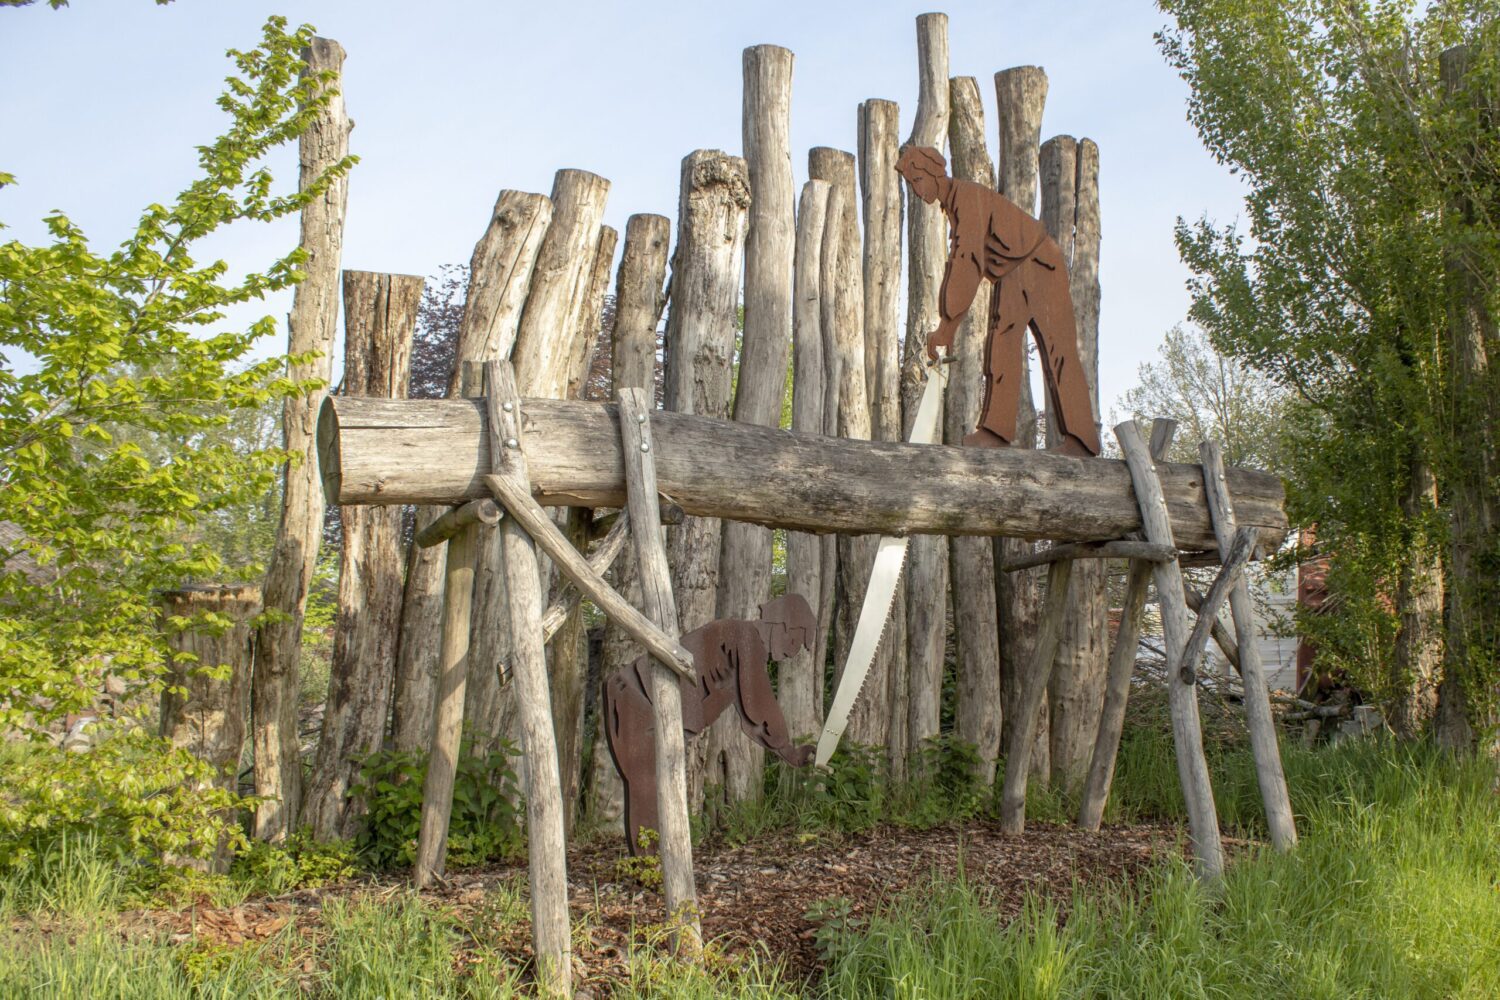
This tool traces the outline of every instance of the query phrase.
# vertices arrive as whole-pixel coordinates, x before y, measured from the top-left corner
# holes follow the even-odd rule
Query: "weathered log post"
[[[508,355],[513,347],[539,247],[552,218],[551,200],[539,194],[501,190],[487,225],[471,256],[467,291],[448,396],[460,396],[462,366]],[[431,732],[443,603],[444,549],[413,546],[409,550],[392,718],[392,746],[399,751],[426,749]],[[496,609],[503,608],[503,587],[492,594],[490,582],[499,571],[498,535],[481,527],[475,601],[480,621],[488,623],[473,635],[474,657],[487,675],[508,649],[507,629]],[[498,683],[477,675],[470,716],[480,722],[480,737],[488,746],[490,736],[499,732],[497,696]],[[449,508],[432,505],[418,510],[417,527],[420,531]]]
[[[907,634],[908,744],[915,749],[939,733],[946,622],[948,539],[918,537],[909,543],[905,579],[905,611]],[[909,434],[922,390],[927,337],[939,323],[938,298],[948,250],[946,220],[941,207],[908,197],[908,285],[907,320],[902,373],[903,438]],[[947,139],[950,110],[948,24],[947,14],[928,13],[916,18],[919,84],[917,109],[908,143],[942,149]]]
[[[1264,675],[1256,642],[1253,605],[1247,581],[1241,576],[1236,582],[1229,596],[1239,652],[1239,666],[1244,692],[1244,705],[1258,780],[1273,846],[1282,852],[1296,846],[1297,835]],[[1206,441],[1200,444],[1199,453],[1203,469],[1206,499],[1212,514],[1221,557],[1227,558],[1238,527],[1232,502],[1227,493],[1222,454],[1217,444]],[[1203,612],[1215,619],[1212,608]]]
[[[826,181],[809,180],[803,187],[797,218],[794,294],[794,359],[792,429],[817,434],[823,433],[826,375],[824,367],[820,280],[823,240],[830,189]],[[794,739],[819,734],[823,719],[823,666],[826,656],[826,633],[821,643],[783,663],[779,672],[778,699]],[[800,594],[816,605],[823,592],[824,554],[822,537],[802,532],[788,532],[786,544],[787,592]]]
[[[1031,753],[1036,744],[1035,728],[1042,717],[1041,706],[1053,671],[1064,619],[1068,606],[1068,589],[1073,567],[1073,560],[1059,560],[1049,565],[1047,586],[1032,659],[1021,676],[1022,688],[1018,699],[1016,716],[1010,731],[1001,802],[1001,829],[1008,834],[1017,835],[1024,830],[1026,797]]]
[[[1054,786],[1075,788],[1085,777],[1101,710],[1109,656],[1105,564],[1099,560],[1084,560],[1075,570],[1070,587],[1069,603],[1048,696],[1051,775]],[[1098,385],[1099,255],[1100,238],[1097,145],[1090,140],[1058,135],[1041,148],[1042,218],[1061,248],[1068,263],[1080,361],[1096,417],[1099,411]],[[1058,441],[1057,421],[1048,416],[1049,447]]]
[[[664,290],[671,233],[671,220],[659,215],[637,214],[628,219],[623,252],[616,283],[615,321],[612,336],[612,389],[616,399],[623,389],[645,389],[649,400],[655,400],[657,331],[667,299]],[[591,777],[590,814],[593,821],[623,830],[623,785],[613,762],[601,743],[596,740]],[[605,679],[634,662],[641,654],[640,646],[612,621],[606,621],[601,655],[600,678]],[[639,604],[640,590],[634,555],[617,562],[610,580],[615,589],[633,603]],[[597,694],[602,719],[602,688]]]
[[[1099,829],[1111,787],[1141,630],[1142,617],[1153,568],[1152,564],[1142,559],[1129,562],[1126,590],[1119,623],[1107,670],[1106,687],[1093,749],[1081,799],[1077,822],[1080,827],[1091,832]],[[1154,462],[1164,462],[1176,427],[1175,421],[1160,418],[1153,422],[1150,440],[1150,453]]]
[[[482,500],[470,501],[454,517],[455,530],[446,541],[445,582],[439,663],[423,791],[418,844],[414,865],[414,882],[420,889],[431,885],[445,870],[448,831],[461,742],[469,669],[475,568],[479,558],[479,526],[496,524],[500,519],[498,509]],[[465,396],[479,396],[482,387],[477,364],[464,364],[460,387]]]
[[[693,872],[691,833],[687,801],[685,740],[679,676],[659,661],[652,666],[649,681],[655,729],[655,771],[660,855],[669,931],[676,949],[692,955],[701,947],[701,930]],[[619,395],[619,410],[628,499],[643,608],[648,618],[669,635],[675,635],[677,618],[657,497],[658,490],[651,444],[648,396],[643,388],[624,388]]]
[[[871,414],[871,439],[893,441],[902,439],[900,384],[900,323],[902,208],[901,178],[894,169],[899,155],[899,108],[893,101],[867,100],[858,107],[858,170],[864,222],[863,262],[862,273],[865,383]],[[888,712],[886,748],[893,778],[905,778],[909,744],[908,650],[905,595],[898,588],[879,655],[890,660],[886,667]]]
[[[747,211],[751,195],[745,161],[714,150],[698,150],[685,158],[682,167],[677,240],[673,261],[666,339],[665,409],[726,420],[730,411],[731,373]],[[668,550],[681,633],[700,627],[715,618],[721,547],[720,522],[715,518],[690,517],[668,534]],[[689,778],[689,805],[701,802],[706,768],[706,738],[698,739]],[[721,766],[712,781],[723,782]]]
[[[596,292],[602,296],[609,260],[599,267],[601,254],[612,259],[615,231],[601,225],[610,186],[608,180],[583,170],[566,169],[556,172],[551,197],[554,215],[540,246],[513,351],[513,369],[520,393],[529,397],[565,399],[582,381],[598,331],[585,329]],[[582,629],[581,608],[575,608],[549,647],[548,678],[561,772],[568,791],[576,793],[581,767],[583,703],[587,674],[587,648]],[[589,515],[584,509],[568,513],[567,533],[577,542],[585,536]],[[571,829],[577,794],[565,798],[565,821]],[[501,619],[494,598],[489,598],[482,610]],[[544,599],[552,588],[550,572],[541,578]]]
[[[824,211],[824,228],[819,245],[819,323],[822,341],[822,360],[824,371],[824,420],[822,434],[830,438],[838,436],[840,388],[842,378],[840,356],[836,341],[839,322],[837,290],[842,238],[842,218],[846,205],[843,191],[825,180],[829,190]],[[816,646],[825,661],[834,638],[837,611],[839,559],[838,538],[832,534],[821,535],[822,570],[818,608],[818,636]]]
[[[1001,743],[1003,703],[1001,698],[994,547],[989,539],[962,537],[950,540],[950,565],[957,667],[956,737],[975,746],[980,765],[978,777],[986,788],[993,784]],[[978,423],[981,409],[991,285],[982,282],[954,342],[955,369],[949,383],[944,435],[947,444],[956,446]],[[982,103],[977,81],[970,77],[951,79],[949,132],[953,177],[995,188],[994,169],[986,145]],[[933,693],[934,700],[941,692],[940,683]]]
[[[1211,784],[1204,755],[1195,679],[1183,660],[1189,632],[1181,571],[1177,561],[1154,564],[1153,577],[1160,604],[1166,653],[1167,685],[1179,776],[1187,808],[1196,871],[1202,877],[1215,880],[1222,875],[1224,860]],[[1173,544],[1174,537],[1158,471],[1133,421],[1124,422],[1115,428],[1139,503],[1146,540],[1161,544]]]
[[[999,135],[997,171],[1000,191],[1028,214],[1036,214],[1040,130],[1047,89],[1047,77],[1039,66],[1020,66],[995,73]],[[1018,722],[1018,700],[1024,687],[1024,670],[1032,659],[1040,612],[1040,574],[1036,571],[998,574],[997,587],[1001,681],[1004,710],[1005,745],[1009,746],[1008,729]],[[1036,410],[1031,397],[1029,355],[1025,352],[1015,447],[1033,449],[1036,443]],[[1050,778],[1048,712],[1044,701],[1035,729],[1036,737],[1030,756],[1032,776],[1044,783]],[[997,573],[1001,564],[1015,560],[1033,547],[1025,541],[1007,537],[996,544]]]
[[[302,819],[319,841],[353,837],[365,803],[348,795],[362,759],[381,748],[385,738],[399,641],[403,579],[400,509],[356,506],[340,509],[343,531],[334,647],[320,739],[302,806]],[[410,379],[412,338],[424,283],[421,277],[344,271],[345,360],[343,386],[344,395],[406,398]]]
[[[564,815],[558,753],[546,667],[541,622],[543,611],[540,569],[532,537],[511,516],[504,518],[500,528],[512,640],[512,663],[523,754],[526,760],[526,796],[529,879],[534,951],[543,995],[571,996],[572,963],[565,848]],[[509,362],[488,362],[483,370],[487,425],[494,430],[486,444],[492,480],[504,480],[529,496],[529,479],[523,441],[523,421],[515,375]]]
[[[301,765],[297,718],[302,625],[309,585],[315,570],[323,522],[324,499],[319,490],[317,465],[313,460],[317,416],[331,376],[333,343],[336,332],[340,264],[348,189],[346,177],[336,169],[346,162],[350,128],[341,91],[344,50],[332,39],[314,38],[303,54],[308,75],[332,74],[324,89],[331,97],[299,140],[300,186],[304,191],[336,170],[323,191],[302,208],[300,246],[307,255],[304,279],[295,286],[288,322],[288,354],[311,357],[287,368],[290,380],[320,382],[320,386],[284,402],[282,414],[283,448],[294,457],[284,466],[282,516],[264,581],[263,602],[270,615],[258,631],[252,685],[252,709],[256,796],[255,837],[279,841],[295,828],[301,793]]]
[[[870,406],[866,393],[862,253],[858,219],[855,159],[849,152],[818,146],[809,151],[809,178],[826,181],[832,186],[825,228],[826,237],[837,237],[831,248],[825,237],[823,275],[833,283],[822,288],[825,303],[832,292],[832,309],[824,315],[825,330],[832,329],[832,344],[838,371],[837,432],[840,437],[870,441],[872,431]],[[838,671],[842,671],[862,603],[875,550],[876,538],[845,536],[837,541],[837,573],[835,586],[834,653]],[[886,635],[851,714],[847,734],[854,742],[884,747],[889,728],[891,645]],[[830,268],[829,252],[836,254]]]
[[[188,587],[159,595],[169,657],[167,682],[161,695],[159,734],[210,764],[217,774],[214,786],[235,792],[246,729],[254,635],[252,620],[261,610],[259,587],[253,585]],[[222,837],[208,863],[184,862],[214,872],[227,872],[230,855],[227,837]],[[206,624],[202,617],[209,614],[229,620],[228,626]]]
[[[793,53],[777,46],[761,45],[744,50],[742,134],[750,191],[749,217],[745,249],[744,322],[733,411],[735,421],[773,427],[779,426],[785,394],[792,329],[792,274],[795,237],[794,195],[789,132]],[[717,606],[719,618],[757,619],[759,606],[771,596],[772,533],[767,529],[738,521],[724,524]],[[731,801],[759,798],[765,755],[760,745],[744,738],[737,720],[726,715],[707,732],[710,758],[724,760],[723,784]]]

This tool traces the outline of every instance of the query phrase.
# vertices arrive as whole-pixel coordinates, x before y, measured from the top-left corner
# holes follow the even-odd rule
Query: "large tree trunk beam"
[[[976,449],[837,439],[663,411],[652,420],[660,488],[690,515],[727,518],[804,531],[893,534],[998,535],[1074,542],[1121,536],[1142,526],[1125,462],[1014,449]],[[340,504],[457,504],[489,495],[483,479],[490,472],[482,404],[464,399],[406,401],[329,397],[319,420],[320,460],[328,500]],[[619,507],[625,503],[625,480],[615,407],[605,404],[533,399],[524,401],[527,429],[524,446],[534,496],[545,506]],[[1216,546],[1199,465],[1163,464],[1157,467],[1170,521],[1172,544],[1187,550]],[[1267,472],[1231,468],[1225,479],[1240,523],[1259,529],[1259,549],[1278,544],[1287,532],[1282,481]]]
[[[512,516],[563,573],[610,618],[614,620],[653,655],[676,673],[689,680],[696,680],[693,657],[687,649],[665,633],[619,595],[572,545],[527,491],[511,477],[487,474],[483,480]]]

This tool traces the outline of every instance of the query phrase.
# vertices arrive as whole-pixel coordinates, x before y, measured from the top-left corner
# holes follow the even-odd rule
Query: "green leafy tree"
[[[288,31],[284,18],[271,18],[256,49],[229,52],[235,68],[218,103],[228,119],[225,133],[197,151],[202,176],[172,201],[146,207],[133,233],[117,249],[100,250],[60,211],[45,218],[51,241],[33,247],[14,240],[0,246],[0,520],[9,525],[0,574],[0,726],[38,728],[52,718],[89,705],[105,672],[144,682],[154,676],[162,659],[155,630],[154,590],[219,574],[224,565],[211,537],[215,517],[239,505],[263,502],[282,456],[266,447],[247,450],[232,428],[298,388],[280,376],[287,359],[252,360],[255,343],[276,328],[269,316],[240,329],[225,329],[226,310],[288,287],[298,280],[302,254],[295,250],[261,270],[234,279],[223,261],[200,262],[194,255],[201,240],[235,223],[271,221],[296,212],[331,179],[299,192],[277,193],[265,158],[305,130],[323,101],[300,56],[312,29]],[[16,179],[0,173],[0,189]]]
[[[1495,147],[1495,130],[1482,137],[1457,116],[1440,80],[1440,54],[1463,41],[1485,54],[1474,86],[1493,80],[1497,7],[1491,0],[1160,0],[1176,23],[1157,36],[1165,56],[1191,86],[1188,113],[1210,153],[1246,181],[1245,229],[1203,221],[1178,224],[1178,249],[1194,273],[1192,316],[1220,351],[1247,364],[1296,395],[1286,414],[1284,465],[1294,521],[1316,526],[1319,550],[1332,558],[1328,584],[1340,601],[1340,613],[1303,623],[1318,634],[1322,656],[1372,687],[1412,681],[1405,673],[1440,656],[1445,530],[1457,480],[1472,457],[1454,409],[1448,266],[1459,247],[1469,252],[1493,299],[1499,231],[1491,218],[1458,221],[1450,210],[1457,192],[1494,205],[1494,176],[1468,168],[1495,159],[1468,155],[1477,141]],[[1448,671],[1457,691],[1492,691],[1497,666],[1481,657]]]

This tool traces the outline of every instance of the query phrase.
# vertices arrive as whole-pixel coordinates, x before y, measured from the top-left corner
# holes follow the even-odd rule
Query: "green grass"
[[[1019,919],[1007,925],[985,903],[979,888],[962,884],[939,885],[904,898],[863,926],[825,934],[830,997],[1089,997],[1348,997],[1500,997],[1500,808],[1489,764],[1456,762],[1432,751],[1366,743],[1319,751],[1288,751],[1287,766],[1299,814],[1303,842],[1287,856],[1261,849],[1234,862],[1220,886],[1198,884],[1183,861],[1164,863],[1133,889],[1095,885],[1076,889],[1064,921],[1056,908],[1033,899]],[[1243,796],[1232,776],[1224,784],[1230,805]]]
[[[740,962],[710,953],[703,965],[688,968],[645,946],[631,956],[629,980],[616,986],[614,996],[767,1000],[805,996],[837,998],[1102,997],[1345,998],[1500,996],[1500,801],[1490,764],[1455,760],[1424,747],[1364,742],[1317,750],[1286,747],[1283,754],[1303,841],[1287,856],[1260,847],[1236,856],[1221,884],[1204,887],[1180,858],[1158,864],[1133,886],[1079,885],[1068,900],[1029,899],[1018,919],[1006,920],[987,902],[984,886],[948,881],[902,897],[861,923],[835,901],[819,908],[827,977],[809,991],[784,979],[768,958]],[[490,906],[461,917],[401,890],[330,900],[316,926],[289,925],[268,941],[230,947],[124,935],[116,913],[140,900],[135,875],[93,843],[66,840],[0,884],[0,996],[34,997],[504,997],[528,995],[514,962],[489,947],[527,918],[520,885],[496,888]],[[956,777],[960,747],[928,791],[890,788],[857,759],[823,784],[776,786],[796,822],[814,832],[859,829],[894,806],[913,824],[987,811],[989,800]],[[1159,817],[1179,808],[1169,734],[1140,727],[1125,741],[1111,809],[1114,818]],[[1231,740],[1209,742],[1216,792],[1225,827],[1258,833],[1259,796],[1248,751]],[[1065,794],[1035,798],[1032,816],[1066,817],[1073,806]],[[773,805],[737,816],[737,822],[779,825]]]

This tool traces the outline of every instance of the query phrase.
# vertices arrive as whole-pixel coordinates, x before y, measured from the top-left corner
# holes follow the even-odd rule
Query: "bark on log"
[[[742,134],[751,195],[745,251],[744,323],[733,412],[736,422],[779,427],[785,395],[792,330],[792,275],[795,234],[794,195],[789,133],[793,53],[777,46],[761,45],[744,50]],[[736,522],[723,525],[721,565],[728,568],[718,579],[717,617],[754,620],[771,590],[772,532],[764,527]],[[760,797],[765,751],[740,733],[738,721],[727,714],[708,731],[710,757],[724,760],[724,786],[732,802]]]
[[[1120,619],[1107,672],[1105,694],[1093,748],[1082,794],[1077,822],[1085,831],[1098,832],[1112,783],[1142,624],[1142,615],[1152,574],[1152,563],[1137,559],[1129,564],[1127,584]],[[1176,429],[1175,421],[1158,417],[1153,423],[1149,447],[1153,462],[1163,463]]]
[[[552,218],[552,202],[540,194],[501,190],[487,227],[471,255],[469,279],[448,396],[459,397],[463,365],[508,355],[513,348],[540,244]],[[398,752],[425,748],[431,729],[440,642],[444,553],[415,547],[409,552],[392,718],[392,745]],[[508,653],[508,627],[497,609],[503,607],[503,589],[492,602],[488,587],[500,570],[497,534],[482,529],[479,533],[481,556],[477,571],[476,602],[481,620],[490,623],[473,635],[475,660],[486,670]],[[476,677],[474,718],[481,720],[487,734],[502,731],[493,700],[480,697],[485,690],[494,690],[485,677]],[[420,531],[445,514],[447,507],[434,506],[419,509],[416,522]]]
[[[1074,567],[1069,602],[1049,693],[1049,729],[1051,775],[1054,785],[1072,790],[1084,781],[1097,731],[1106,682],[1109,654],[1105,565],[1090,561]],[[1097,146],[1090,141],[1061,136],[1049,140],[1041,149],[1042,218],[1060,245],[1069,264],[1071,295],[1077,331],[1078,353],[1096,417],[1099,410],[1098,387],[1098,259],[1100,244]],[[1056,420],[1048,419],[1049,443],[1056,437]]]
[[[830,187],[826,181],[809,180],[804,186],[798,210],[793,302],[794,342],[792,430],[818,434],[823,432],[826,374],[824,367],[820,285],[821,253]],[[810,650],[800,651],[781,666],[778,675],[778,699],[793,739],[817,736],[823,722],[823,666],[826,659],[826,641]],[[787,592],[803,595],[815,609],[821,596],[824,565],[823,540],[813,533],[789,532],[786,539]]]
[[[645,389],[651,401],[656,400],[656,348],[660,321],[666,303],[665,282],[672,224],[665,216],[637,214],[627,221],[624,249],[617,277],[611,367],[614,395],[627,388]],[[592,768],[590,816],[596,824],[623,831],[623,785],[608,751],[596,740]],[[612,621],[606,621],[599,670],[601,681],[633,663],[642,653],[640,646]],[[639,605],[641,595],[633,552],[618,562],[608,580],[630,603]],[[593,693],[602,719],[603,689]]]
[[[751,194],[745,161],[714,150],[698,150],[683,159],[678,220],[678,242],[674,254],[666,338],[665,408],[678,414],[692,414],[724,420],[730,414],[731,372],[747,213]],[[715,618],[721,547],[721,524],[714,517],[689,517],[668,535],[668,551],[681,634],[699,627]],[[701,803],[708,761],[706,734],[692,747],[689,780],[689,806]],[[711,782],[722,785],[725,771],[720,763]],[[671,424],[665,413],[655,435],[660,442],[660,428]],[[612,426],[609,432],[618,440],[618,431]]]
[[[343,532],[334,645],[320,739],[302,806],[302,821],[320,842],[354,837],[366,803],[348,795],[362,760],[384,746],[400,631],[403,570],[400,509],[358,506],[340,510]],[[424,281],[421,277],[348,271],[344,273],[345,356],[343,391],[344,395],[405,399],[410,379],[412,342]]]
[[[1241,576],[1236,582],[1229,596],[1238,641],[1240,670],[1244,692],[1244,703],[1258,780],[1273,846],[1280,851],[1290,850],[1297,843],[1297,835],[1265,678],[1256,643],[1253,603],[1247,581]],[[1217,444],[1203,441],[1198,449],[1205,479],[1207,501],[1213,517],[1220,550],[1227,557],[1232,540],[1238,541],[1240,531],[1233,502],[1226,488],[1222,456]],[[1207,606],[1202,613],[1212,620],[1217,618],[1217,610]]]
[[[164,632],[169,655],[167,684],[161,695],[159,735],[210,764],[217,774],[212,786],[235,793],[247,722],[254,630],[250,622],[261,610],[259,588],[252,585],[191,587],[160,594]],[[227,871],[232,855],[226,832],[207,862],[177,858],[177,862],[219,873]],[[197,619],[206,612],[229,619],[230,627],[210,626]],[[233,815],[224,817],[227,823],[235,823]]]
[[[993,784],[1001,746],[1002,712],[994,548],[989,538],[955,538],[949,543],[957,669],[955,733],[960,740],[975,746],[979,762],[978,777],[986,788]],[[978,424],[982,400],[991,285],[983,282],[954,342],[955,362],[948,389],[945,442],[955,446]],[[986,146],[982,104],[976,79],[964,76],[949,81],[951,108],[949,128],[953,176],[995,188],[994,168]],[[928,672],[934,706],[941,693],[941,666]]]
[[[534,949],[538,967],[537,976],[544,995],[570,996],[572,966],[564,829],[564,807],[541,630],[542,600],[539,568],[532,540],[512,516],[500,524],[513,648],[512,668],[518,707],[522,748],[526,761],[526,798],[529,880]],[[488,486],[503,478],[523,494],[528,490],[520,401],[513,368],[503,361],[485,364],[486,414],[490,424],[500,430],[487,444],[487,455],[496,474],[488,477]]]
[[[691,954],[700,950],[702,937],[694,879],[686,778],[686,751],[679,677],[663,662],[657,660],[649,678],[655,729],[655,761],[661,866],[668,927],[674,949]],[[626,465],[628,503],[633,515],[636,562],[640,569],[640,587],[645,615],[667,634],[676,638],[676,613],[659,514],[649,418],[649,398],[643,388],[625,388],[619,395],[623,452],[630,458]]]
[[[871,439],[893,441],[902,440],[900,385],[900,322],[902,213],[901,180],[894,167],[899,154],[899,108],[893,101],[867,100],[860,105],[858,116],[858,168],[864,223],[862,264],[865,391],[871,414]],[[909,747],[908,643],[904,595],[898,591],[888,629],[890,638],[884,643],[890,661],[887,667],[888,713],[886,747],[893,780],[904,780]]]
[[[1119,537],[1142,528],[1126,462],[1018,449],[973,449],[836,439],[668,411],[653,419],[661,488],[692,518],[729,518],[806,531],[888,534],[1002,535],[1076,542]],[[328,497],[340,503],[461,503],[480,496],[488,466],[486,425],[479,405],[471,400],[385,400],[330,397],[323,408],[319,438]],[[624,503],[624,473],[614,405],[537,399],[526,401],[532,490],[541,504],[616,508]],[[1164,543],[1192,551],[1214,544],[1199,465],[1163,464],[1158,468],[1172,529]],[[1287,530],[1282,481],[1270,473],[1236,468],[1225,473],[1239,521],[1260,530],[1260,551],[1279,545]]]
[[[1224,861],[1210,778],[1204,757],[1195,683],[1185,683],[1180,671],[1189,631],[1181,570],[1176,562],[1154,563],[1152,573],[1160,603],[1166,654],[1168,695],[1179,776],[1187,809],[1196,872],[1203,879],[1216,880],[1222,876]],[[1158,467],[1152,460],[1134,422],[1128,420],[1115,428],[1139,501],[1147,541],[1169,545],[1173,536]]]
[[[1391,679],[1394,695],[1388,716],[1392,731],[1402,740],[1416,740],[1426,732],[1436,713],[1439,680],[1442,674],[1442,616],[1445,598],[1441,553],[1434,538],[1421,538],[1401,560],[1395,608],[1400,620],[1391,663]],[[1401,512],[1415,524],[1427,520],[1438,507],[1437,481],[1431,465],[1415,454],[1409,464],[1408,481]]]
[[[917,539],[913,539],[907,554],[904,593],[897,592],[905,615],[907,672],[907,741],[913,749],[938,735],[946,629],[946,607],[949,546],[945,539]],[[907,322],[902,371],[903,438],[909,435],[921,390],[927,338],[939,323],[938,296],[947,255],[947,225],[941,207],[909,197],[907,246],[908,272]],[[917,108],[908,144],[943,149],[948,137],[950,116],[948,22],[946,14],[930,13],[916,17],[919,83]]]
[[[998,189],[1028,213],[1035,215],[1040,129],[1047,88],[1046,74],[1038,67],[1022,66],[995,73],[999,141],[997,156]],[[1040,606],[1041,573],[1020,572],[1012,574],[999,573],[996,585],[1001,646],[1000,655],[1002,698],[1004,705],[1004,745],[1010,745],[1008,729],[1017,721],[1017,701],[1024,686],[1024,667],[1032,658]],[[1037,428],[1036,413],[1030,390],[1029,353],[1023,371],[1017,426],[1019,448],[1035,448]],[[1044,703],[1036,727],[1036,739],[1030,755],[1033,776],[1045,783],[1050,779],[1049,715]],[[1033,549],[1026,541],[1008,537],[995,544],[995,559],[997,566],[1021,556]]]
[[[285,400],[282,412],[283,447],[297,459],[284,466],[282,515],[263,586],[264,608],[279,613],[258,628],[252,684],[252,708],[256,806],[254,834],[258,839],[280,841],[295,828],[301,793],[301,766],[297,719],[302,628],[308,590],[316,564],[324,513],[324,498],[319,495],[314,450],[316,416],[327,391],[318,389]],[[300,247],[307,255],[304,279],[295,286],[288,322],[288,354],[312,356],[310,360],[288,366],[289,379],[329,382],[338,309],[339,276],[348,188],[346,176],[337,176],[302,209]],[[342,94],[343,48],[333,40],[315,37],[303,54],[308,75],[333,74],[326,86],[333,95],[299,139],[300,187],[305,191],[348,156],[349,123]]]
[[[852,153],[818,146],[809,152],[809,177],[829,182],[832,187],[825,227],[823,274],[832,281],[822,289],[826,300],[831,286],[834,305],[829,318],[838,375],[837,432],[842,439],[870,440],[872,431],[870,407],[866,392],[862,254],[858,220],[855,159]],[[835,682],[841,675],[862,603],[875,548],[875,539],[842,537],[837,542],[834,631]],[[890,688],[896,623],[890,623],[851,715],[846,736],[857,743],[885,747],[889,730]],[[836,247],[833,267],[829,266],[830,247]]]

